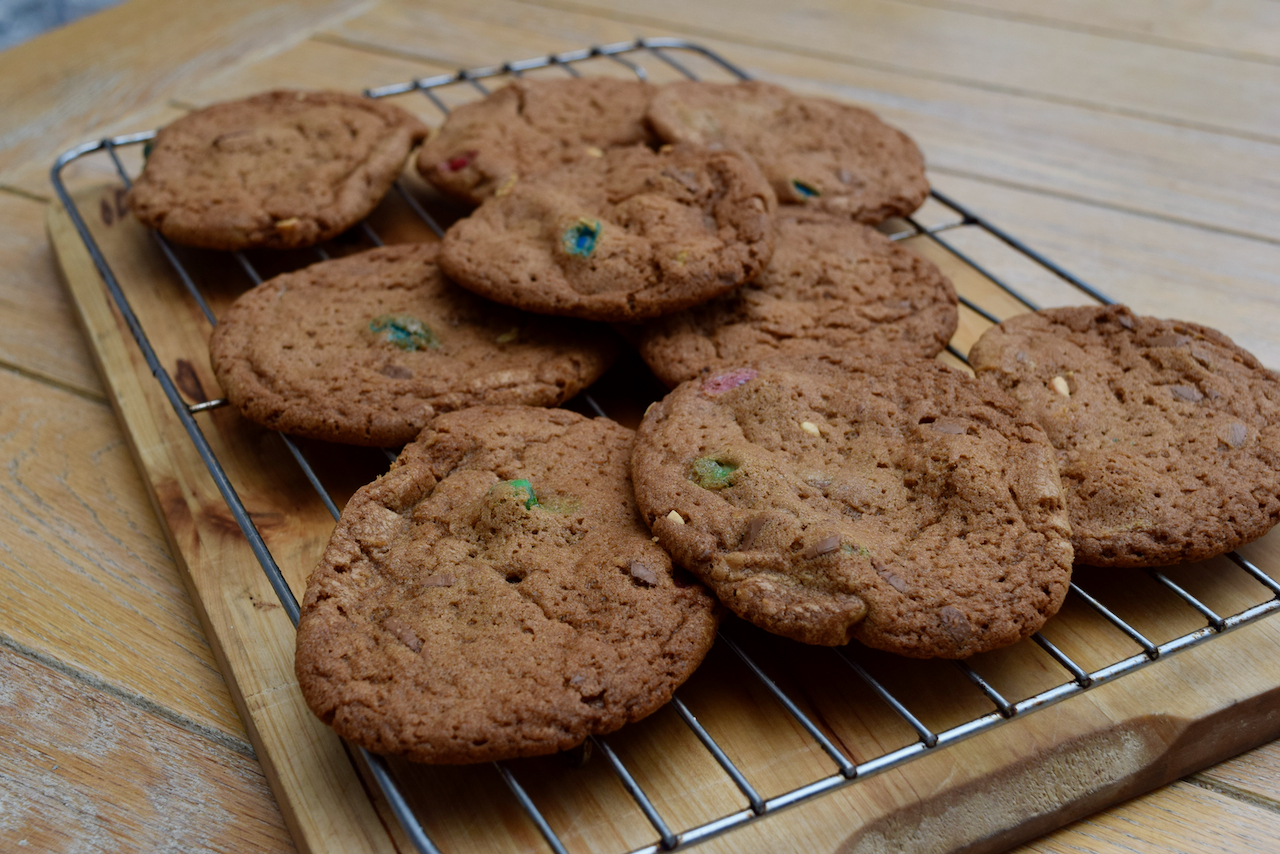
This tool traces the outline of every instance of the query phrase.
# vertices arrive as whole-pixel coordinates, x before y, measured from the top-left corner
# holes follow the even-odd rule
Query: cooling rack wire
[[[845,754],[742,644],[743,625],[732,619],[723,627],[716,643],[728,648],[838,770],[779,795],[765,798],[676,693],[671,707],[749,804],[746,808],[698,825],[675,831],[666,821],[607,738],[592,737],[579,751],[580,762],[597,751],[652,827],[656,840],[630,854],[682,850],[833,790],[847,786],[1149,666],[1174,653],[1202,644],[1280,610],[1280,582],[1235,551],[1226,557],[1271,595],[1228,616],[1220,615],[1165,574],[1155,569],[1145,572],[1169,596],[1204,620],[1204,626],[1157,644],[1073,581],[1069,594],[1129,639],[1138,651],[1103,666],[1087,669],[1038,632],[1031,638],[1060,668],[1065,681],[1021,699],[1006,697],[965,661],[952,663],[990,705],[990,711],[948,728],[933,730],[858,660],[857,650],[837,649],[838,666],[865,684],[914,731],[916,739],[906,746],[857,760]],[[132,179],[118,151],[129,146],[145,146],[155,135],[154,130],[100,140],[71,149],[57,159],[51,173],[53,185],[145,359],[203,461],[293,625],[298,625],[299,605],[274,558],[201,429],[197,416],[228,404],[224,398],[189,405],[160,360],[62,178],[64,166],[88,155],[106,155],[127,188]],[[472,69],[366,90],[366,96],[378,98],[420,93],[444,116],[459,88],[473,98],[488,94],[493,82],[548,68],[577,78],[588,60],[615,63],[644,80],[657,65],[690,79],[706,78],[692,68],[696,61],[731,80],[749,79],[743,70],[706,48],[679,39],[648,38]],[[896,240],[919,237],[935,242],[1031,311],[1039,307],[949,238],[949,231],[977,230],[1100,304],[1113,301],[1015,238],[934,189],[930,197],[946,213],[937,224],[925,225],[910,217],[888,236]],[[384,758],[355,747],[353,752],[377,784],[410,841],[421,854],[441,854],[401,790],[396,774]],[[494,762],[493,766],[553,852],[567,854],[565,846],[507,762]],[[152,236],[178,280],[212,326],[218,320],[179,250],[153,231]],[[278,436],[335,521],[341,512],[309,458],[290,436]],[[440,237],[444,229],[401,181],[393,189],[410,211]],[[245,253],[235,252],[234,261],[254,285],[265,278]],[[1002,319],[963,295],[960,303],[989,323]],[[384,245],[379,233],[366,221],[354,228],[371,245]],[[588,392],[581,400],[595,415],[608,415]],[[962,361],[965,355],[950,344],[947,351]],[[311,260],[330,257],[322,245]]]

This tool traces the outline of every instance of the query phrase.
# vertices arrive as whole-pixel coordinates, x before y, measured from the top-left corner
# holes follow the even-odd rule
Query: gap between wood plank
[[[5,184],[0,184],[0,193],[12,194],[27,200],[33,201],[44,204],[48,204],[52,201],[52,197],[38,194],[13,185]]]
[[[38,373],[6,360],[0,359],[0,370],[6,370],[25,379],[37,382],[76,396],[92,403],[107,405],[108,401],[105,395],[97,395],[53,377]]]
[[[1280,136],[1258,133],[1115,106],[1004,85],[997,85],[969,78],[920,70],[892,63],[855,59],[845,55],[772,40],[747,39],[732,33],[710,30],[702,27],[640,15],[607,12],[593,7],[552,0],[513,0],[532,7],[613,20],[623,23],[647,26],[696,37],[746,45],[760,49],[797,55],[916,78],[948,83],[1000,94],[1093,110],[1099,112],[1259,142],[1280,145]],[[465,14],[466,6],[451,10],[458,14]],[[429,61],[420,55],[415,57],[418,61]]]
[[[144,711],[194,735],[204,738],[224,748],[257,762],[256,754],[251,744],[184,716],[143,696],[126,690],[114,684],[72,666],[52,656],[30,647],[0,632],[0,647],[37,663],[60,674]]]
[[[1208,771],[1204,771],[1183,778],[1183,782],[1215,793],[1227,797],[1244,802],[1276,814],[1280,814],[1280,802],[1271,799],[1232,785],[1213,780],[1208,777]]]
[[[888,0],[897,3],[925,8],[933,8],[980,17],[1014,22],[1137,43],[1280,67],[1280,58],[1247,51],[1237,51],[1132,31],[1082,24],[1068,20],[1038,15],[990,9],[954,0]]]
[[[987,184],[1088,205],[1095,208],[1118,212],[1134,216],[1275,245],[1280,245],[1280,238],[1274,238],[1267,235],[1244,231],[1186,218],[1164,215],[1151,211],[1112,203],[1047,187],[1022,183],[970,171],[945,167],[929,166],[928,171],[939,174],[963,178]]]
[[[310,40],[345,48],[397,59],[410,61],[430,67],[436,73],[459,70],[452,66],[409,51],[326,32],[318,32],[310,36]],[[507,61],[527,58],[529,57],[509,57]]]

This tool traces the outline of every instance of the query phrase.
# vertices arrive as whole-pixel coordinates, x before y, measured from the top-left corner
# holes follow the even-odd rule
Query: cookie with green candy
[[[635,433],[605,418],[589,419],[571,412],[523,407],[478,407],[438,416],[401,454],[387,475],[359,490],[348,503],[318,566],[308,582],[297,637],[296,674],[310,708],[342,736],[373,751],[431,763],[467,763],[555,753],[658,710],[702,660],[715,637],[720,609],[707,590],[680,575],[638,516],[627,471]]]
[[[558,405],[595,380],[608,367],[616,350],[611,331],[599,325],[533,315],[487,302],[447,280],[437,268],[435,243],[384,247],[317,264],[273,278],[238,298],[216,326],[210,341],[211,365],[229,400],[249,418],[274,429],[325,440],[388,447],[406,444],[435,414],[481,404]]]
[[[600,155],[516,182],[508,192],[487,199],[472,215],[455,223],[443,239],[440,264],[460,284],[492,300],[531,311],[605,321],[627,322],[677,311],[735,289],[756,276],[772,255],[774,195],[754,164],[741,154],[678,145],[656,153],[643,146],[608,149]]]
[[[517,79],[480,100],[454,108],[444,123],[420,149],[416,162],[420,174],[445,193],[476,205],[495,194],[509,190],[518,180],[588,157],[598,157],[609,147],[654,143],[655,139],[644,118],[654,87],[640,80],[603,77],[556,79]]]
[[[779,86],[759,81],[725,84],[681,80],[661,87],[650,104],[648,117],[658,135],[667,142],[683,142],[742,150],[756,160],[783,205],[794,204],[873,224],[893,216],[907,215],[920,206],[928,195],[923,156],[910,138],[865,109],[827,99],[801,96]]]
[[[1072,563],[1070,531],[1053,451],[1046,437],[1007,394],[933,360],[777,359],[686,382],[649,410],[639,429],[632,467],[638,505],[664,548],[709,586],[729,609],[766,630],[811,644],[838,645],[851,641],[913,657],[963,658],[1026,638],[1059,609],[1067,591]]]

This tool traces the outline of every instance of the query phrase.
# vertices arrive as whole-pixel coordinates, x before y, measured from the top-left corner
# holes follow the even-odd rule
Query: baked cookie
[[[216,104],[186,115],[161,130],[153,142],[143,171],[128,194],[129,204],[138,220],[180,244],[231,251],[251,247],[292,248],[309,246],[337,235],[359,221],[375,207],[400,174],[411,148],[425,137],[428,129],[411,114],[388,103],[339,92],[273,91],[243,100]]]
[[[659,708],[700,663],[714,640],[719,609],[705,588],[675,576],[668,556],[651,538],[636,510],[626,468],[635,434],[607,419],[524,407],[479,407],[439,416],[401,455],[387,475],[359,490],[347,505],[306,591],[297,638],[296,673],[309,707],[341,735],[373,751],[434,763],[467,763],[553,753],[644,717]]]
[[[480,101],[456,107],[438,131],[424,144],[416,160],[418,171],[435,186],[452,196],[477,205],[518,179],[587,157],[598,157],[605,148],[657,142],[644,117],[655,87],[641,81],[599,77],[547,80],[517,79]]]
[[[1077,562],[1100,566],[1155,566],[1207,559],[1261,536],[1280,520],[1280,378],[1220,332],[1192,323],[1138,316],[1123,306],[1052,309],[1014,317],[986,331],[968,356],[979,377],[1005,388],[1046,431],[1056,449],[1068,500]]]
[[[930,358],[944,349],[957,327],[957,298],[953,285],[931,262],[900,246],[868,226],[820,213],[792,213],[785,206],[776,222],[775,254],[759,276],[741,289],[685,311],[647,323],[639,339],[639,351],[655,373],[669,387],[725,365],[750,364],[777,354],[804,356],[843,352],[851,354]]]
[[[650,103],[648,117],[658,135],[667,141],[723,146],[745,151],[758,162],[782,204],[799,204],[873,224],[892,216],[909,214],[922,204],[928,193],[923,157],[912,140],[865,109],[824,99],[799,96],[781,87],[758,81],[729,84],[682,81],[663,85]]]
[[[756,276],[772,256],[774,195],[754,164],[741,154],[679,145],[656,153],[643,146],[608,149],[600,158],[590,158],[516,182],[509,191],[495,196],[449,229],[443,242],[440,262],[446,273],[466,287],[490,299],[532,311],[606,321],[640,320],[676,311],[734,289]]]
[[[1052,449],[1043,432],[1000,390],[932,360],[824,360],[777,360],[684,383],[648,412],[639,430],[632,468],[638,504],[656,536],[676,561],[698,575],[730,609],[763,629],[810,644],[841,645],[854,638],[869,646],[913,657],[961,658],[1015,642],[1032,634],[1060,607],[1068,588],[1072,559],[1065,503]]]
[[[481,404],[558,405],[595,380],[608,367],[616,351],[612,333],[606,327],[537,316],[486,302],[443,278],[436,265],[436,244],[413,244],[378,248],[275,277],[238,298],[215,328],[210,343],[211,362],[227,398],[248,417],[273,429],[337,442],[389,447],[410,442],[436,413]]]

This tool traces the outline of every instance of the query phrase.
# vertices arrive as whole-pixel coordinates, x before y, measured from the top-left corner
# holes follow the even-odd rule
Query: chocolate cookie
[[[1052,449],[1043,433],[1006,393],[932,360],[779,360],[684,383],[648,412],[639,430],[632,468],[638,504],[657,537],[677,561],[703,579],[730,609],[764,629],[807,643],[838,646],[854,638],[870,646],[913,657],[962,658],[1027,638],[1058,610],[1068,589],[1072,560],[1065,504]]]
[[[725,146],[742,150],[755,158],[783,204],[801,204],[871,224],[912,212],[922,204],[928,193],[923,157],[911,139],[864,109],[824,99],[798,96],[779,86],[757,81],[728,84],[681,81],[662,86],[651,102],[648,117],[657,133],[666,141]]]
[[[957,297],[951,282],[931,263],[867,226],[822,213],[782,215],[776,222],[775,251],[769,264],[753,282],[723,297],[646,324],[639,341],[640,353],[659,378],[669,387],[729,364],[750,364],[774,355],[817,355],[842,352],[859,355],[932,357],[944,348],[957,328]]]
[[[1077,561],[1098,566],[1155,566],[1198,560],[1221,554],[1262,535],[1280,520],[1280,377],[1219,332],[1193,323],[1137,316],[1124,306],[1053,309],[1017,316],[987,330],[968,355],[979,376],[1010,392],[1046,431],[1056,449],[1068,500]]]
[[[440,416],[403,452],[387,475],[359,490],[346,507],[318,567],[308,582],[298,633],[296,672],[306,700],[316,714],[343,736],[373,751],[433,763],[467,763],[552,753],[644,717],[663,705],[706,655],[716,633],[718,609],[705,588],[676,579],[671,564],[637,514],[626,470],[635,434],[604,418],[588,419],[571,412],[514,407],[480,407]]]
[[[435,264],[436,244],[389,246],[319,263],[272,279],[239,297],[215,328],[209,344],[213,369],[228,398],[248,417],[274,429],[332,441],[388,447],[411,441],[434,414],[480,404],[558,405],[592,382],[607,368],[615,352],[612,333],[604,327],[528,314],[489,303],[445,280]]]
[[[490,198],[469,217],[457,222],[444,237],[440,263],[445,271],[462,285],[493,300],[532,311],[606,321],[631,321],[677,311],[736,288],[759,273],[772,254],[774,195],[754,164],[741,154],[677,146],[656,153],[643,146],[610,149],[598,158],[591,158],[516,182],[508,192]]]
[[[129,203],[138,220],[178,243],[214,249],[234,250],[252,247],[291,248],[308,246],[337,235],[359,221],[375,207],[401,172],[410,149],[427,134],[427,128],[408,112],[387,103],[338,92],[274,91],[239,101],[216,104],[189,114],[162,129],[153,142],[143,172],[129,192]]]
[[[552,80],[517,79],[480,101],[455,108],[441,127],[423,146],[416,160],[419,172],[442,191],[473,204],[479,204],[499,190],[509,188],[515,180],[587,157],[598,157],[606,148],[657,142],[644,118],[654,87],[641,81],[599,77]]]

